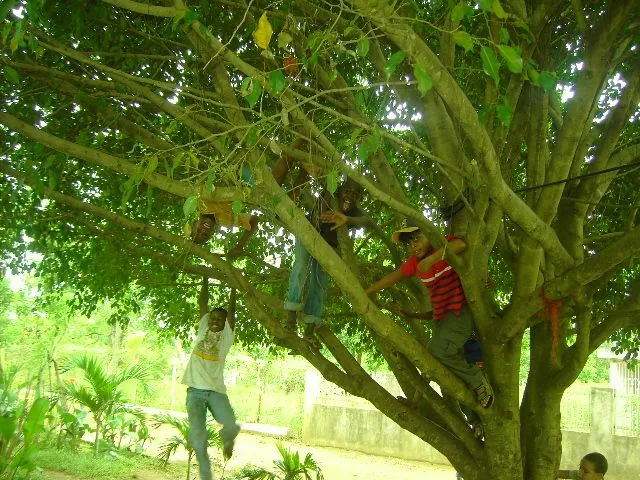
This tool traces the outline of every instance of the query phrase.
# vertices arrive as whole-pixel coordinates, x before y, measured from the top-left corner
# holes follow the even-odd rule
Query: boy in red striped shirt
[[[411,220],[407,220],[401,229],[393,233],[392,241],[405,243],[411,256],[397,270],[377,281],[365,291],[369,294],[374,294],[383,289],[388,288],[411,276],[418,275],[429,292],[433,310],[434,326],[432,336],[427,346],[429,352],[474,390],[480,404],[485,408],[489,408],[493,402],[493,393],[477,366],[468,364],[464,357],[463,346],[472,334],[474,327],[473,319],[468,307],[460,279],[457,273],[448,263],[444,256],[444,250],[457,254],[465,250],[466,244],[462,237],[447,236],[447,244],[442,248],[434,249],[427,238]]]

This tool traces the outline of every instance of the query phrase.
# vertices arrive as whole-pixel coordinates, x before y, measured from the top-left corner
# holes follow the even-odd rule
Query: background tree
[[[621,349],[636,353],[640,284],[636,260],[640,249],[638,166],[638,11],[633,2],[488,0],[478,2],[361,0],[173,2],[11,0],[2,5],[2,87],[0,185],[0,244],[9,267],[37,272],[50,293],[73,287],[75,307],[89,313],[104,297],[133,308],[141,298],[149,302],[166,330],[185,337],[195,317],[192,278],[204,276],[219,280],[217,303],[224,302],[226,285],[245,292],[238,333],[243,342],[271,344],[270,337],[302,353],[327,379],[374,404],[380,411],[442,452],[466,478],[552,479],[559,465],[561,445],[559,405],[564,390],[576,379],[590,354],[611,337]],[[417,318],[430,307],[418,284],[385,293],[379,310],[361,288],[397,266],[403,257],[386,236],[403,216],[415,219],[437,247],[450,230],[466,231],[467,251],[451,261],[461,276],[485,351],[486,370],[498,395],[492,410],[480,411],[471,393],[424,349],[430,329]],[[340,235],[340,256],[325,243],[286,194],[291,180],[279,187],[270,170],[280,157],[312,164],[322,172],[309,188],[334,190],[345,175],[367,191],[366,207],[383,233],[356,240]],[[326,323],[317,333],[327,350],[318,353],[280,326],[293,233],[333,278]],[[228,256],[241,234],[221,228],[206,245],[196,245],[185,235],[203,202],[219,202],[234,215],[250,212],[259,217],[259,225],[241,255]],[[407,398],[417,399],[418,410],[411,409],[377,384],[355,359],[364,349],[373,352],[393,370]],[[454,406],[435,393],[427,378],[478,410],[485,427],[485,443],[477,442]],[[520,353],[524,332],[530,332],[530,367],[522,405],[517,391]],[[466,207],[447,228],[436,212],[459,199]],[[493,296],[485,288],[489,275],[496,280]],[[27,252],[42,253],[38,263]],[[134,284],[140,295],[129,295]]]
[[[101,364],[97,358],[84,355],[70,360],[67,368],[78,368],[82,373],[84,381],[73,383],[69,382],[65,386],[65,394],[72,400],[85,407],[91,411],[95,422],[94,454],[98,455],[100,435],[106,421],[110,420],[115,414],[132,410],[127,404],[122,389],[122,384],[129,381],[137,381],[143,384],[149,380],[149,371],[144,365],[136,365],[125,368],[115,373],[109,373]],[[131,413],[141,416],[134,407]]]

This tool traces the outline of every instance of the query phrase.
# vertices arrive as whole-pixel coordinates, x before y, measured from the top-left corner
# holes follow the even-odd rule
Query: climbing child
[[[401,229],[393,233],[391,241],[404,243],[407,247],[410,256],[399,269],[377,281],[366,290],[368,294],[374,294],[383,289],[388,288],[414,275],[420,278],[430,294],[433,311],[434,328],[432,336],[427,347],[430,353],[459,377],[475,392],[477,400],[483,408],[489,408],[494,402],[493,392],[478,367],[466,362],[463,351],[464,344],[469,339],[474,328],[473,318],[466,304],[466,300],[460,279],[457,273],[448,263],[444,256],[444,248],[454,254],[461,253],[466,247],[463,237],[447,236],[447,242],[443,248],[434,249],[427,238],[412,221],[407,220]]]

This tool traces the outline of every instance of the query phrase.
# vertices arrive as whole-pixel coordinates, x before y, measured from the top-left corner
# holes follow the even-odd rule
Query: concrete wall
[[[305,417],[303,429],[303,440],[308,443],[323,446],[328,446],[399,458],[443,464],[450,464],[445,457],[419,438],[403,429],[378,411],[373,409],[344,407],[318,404],[311,401],[312,393],[305,403]],[[606,388],[594,388],[591,395],[591,406],[592,416],[590,433],[563,432],[563,449],[561,468],[575,469],[583,455],[592,451],[599,451],[607,457],[610,466],[608,478],[640,478],[640,438],[614,436],[614,403],[613,390]]]

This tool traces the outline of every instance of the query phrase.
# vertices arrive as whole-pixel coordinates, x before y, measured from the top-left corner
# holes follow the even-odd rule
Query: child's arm
[[[377,281],[366,289],[366,293],[370,295],[379,291],[390,287],[402,281],[406,278],[401,269],[398,269]]]
[[[443,254],[445,248],[450,252],[454,254],[460,253],[466,249],[466,243],[461,238],[456,238],[449,241],[444,247],[438,248],[435,252],[421,260],[418,265],[418,270],[423,273],[428,272],[432,265],[436,263],[444,258],[444,252]]]
[[[200,315],[201,319],[208,311],[209,294],[208,291],[208,278],[203,276],[202,286],[200,291],[198,303],[199,303]]]
[[[321,215],[321,221],[324,223],[334,223],[330,230],[334,230],[346,224],[355,226],[366,227],[370,226],[372,223],[371,219],[365,215],[354,217],[348,216],[341,212],[331,211]]]
[[[231,329],[235,331],[236,310],[236,306],[237,290],[234,288],[231,289],[231,291],[227,319],[231,328]]]

